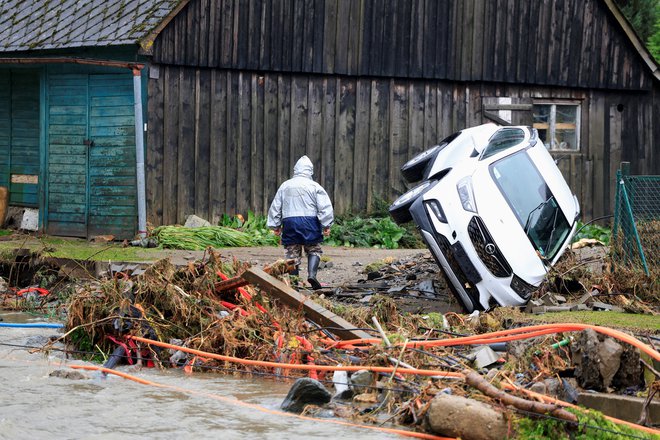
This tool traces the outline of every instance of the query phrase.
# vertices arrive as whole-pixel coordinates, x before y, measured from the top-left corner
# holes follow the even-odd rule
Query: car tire
[[[422,152],[404,164],[400,170],[402,175],[407,182],[410,183],[418,182],[424,178],[425,171],[430,162],[435,158],[440,148],[439,146],[435,146],[423,152]]]
[[[421,183],[400,196],[390,205],[389,210],[390,215],[396,224],[403,224],[411,221],[412,217],[409,210],[414,201],[432,187],[437,182],[434,180],[429,180]]]

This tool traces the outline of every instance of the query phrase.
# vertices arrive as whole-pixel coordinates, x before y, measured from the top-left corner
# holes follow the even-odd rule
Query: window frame
[[[535,99],[532,104],[532,126],[538,130],[543,129],[548,131],[548,137],[552,140],[555,136],[557,125],[556,118],[557,106],[576,107],[575,124],[575,130],[576,146],[573,148],[559,148],[558,146],[554,147],[552,141],[549,142],[549,146],[544,142],[548,151],[567,152],[572,152],[579,153],[581,150],[581,108],[582,102],[577,100],[561,100]],[[550,106],[550,110],[549,121],[547,127],[540,127],[537,125],[545,125],[545,123],[538,123],[534,121],[534,106],[542,106]]]

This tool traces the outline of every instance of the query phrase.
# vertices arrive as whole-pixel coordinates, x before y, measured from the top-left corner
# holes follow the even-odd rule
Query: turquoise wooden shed
[[[149,71],[140,43],[148,44],[150,34],[166,23],[176,11],[177,0],[1,0],[0,5],[0,186],[8,186],[11,206],[38,208],[41,231],[55,235],[85,237],[113,235],[118,239],[130,238],[145,229],[143,194],[144,132],[142,109],[146,109],[146,79]]]

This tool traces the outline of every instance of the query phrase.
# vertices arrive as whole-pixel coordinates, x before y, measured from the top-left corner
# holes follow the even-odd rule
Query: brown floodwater
[[[63,359],[62,352],[32,353],[23,346],[41,346],[47,336],[61,334],[59,329],[0,327],[0,397],[4,400],[0,406],[0,439],[169,439],[281,439],[340,438],[381,439],[402,437],[377,431],[331,423],[335,418],[320,420],[307,420],[279,413],[279,407],[293,382],[205,373],[184,374],[181,370],[133,369],[129,366],[120,366],[119,370],[173,388],[161,388],[139,384],[113,375],[103,378],[96,372],[83,372],[86,378],[77,380],[49,375],[55,370],[72,371],[70,365],[86,363],[71,359]],[[43,322],[26,314],[0,311],[3,322]]]

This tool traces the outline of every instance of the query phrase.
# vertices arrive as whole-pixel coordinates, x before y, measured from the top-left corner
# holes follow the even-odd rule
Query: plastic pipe
[[[133,72],[135,127],[136,168],[137,190],[138,226],[138,235],[142,238],[146,238],[147,233],[146,222],[146,201],[145,178],[144,155],[144,130],[142,108],[141,68],[137,66],[133,68]]]
[[[61,328],[65,326],[60,323],[0,323],[0,327],[24,328]]]

